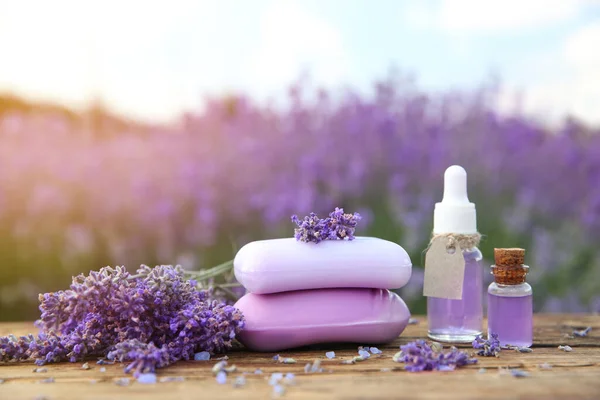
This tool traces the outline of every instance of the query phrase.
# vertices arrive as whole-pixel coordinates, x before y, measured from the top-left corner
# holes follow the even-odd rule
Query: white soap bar
[[[297,290],[327,288],[368,288],[395,289],[404,286],[411,277],[412,264],[406,251],[398,244],[378,238],[356,236],[356,240],[328,240],[317,243],[300,242],[293,238],[276,239],[251,242],[241,248],[234,259],[235,277],[250,293],[264,294]]]

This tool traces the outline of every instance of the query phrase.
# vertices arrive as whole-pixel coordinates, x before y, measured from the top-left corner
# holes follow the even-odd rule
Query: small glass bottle
[[[462,249],[465,265],[461,299],[452,299],[433,297],[427,297],[428,337],[437,341],[455,343],[471,343],[477,336],[482,334],[483,312],[483,269],[481,264],[482,254],[476,246]],[[453,165],[446,170],[444,176],[444,193],[442,202],[435,204],[433,235],[439,235],[450,234],[463,236],[478,235],[476,223],[476,212],[475,205],[469,201],[467,194],[467,173],[461,166]]]
[[[488,339],[493,334],[497,334],[501,345],[505,346],[509,345],[523,347],[530,347],[533,342],[533,311],[532,288],[525,280],[529,267],[524,264],[525,249],[510,248],[506,249],[494,249],[495,265],[491,266],[495,281],[488,286]]]

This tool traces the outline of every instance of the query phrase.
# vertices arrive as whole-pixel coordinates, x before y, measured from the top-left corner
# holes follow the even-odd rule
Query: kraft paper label
[[[444,237],[439,237],[434,239],[426,254],[424,277],[424,287],[423,292],[424,296],[459,300],[462,299],[463,286],[465,266],[465,261],[460,247],[457,242],[453,248],[447,248],[448,239]]]

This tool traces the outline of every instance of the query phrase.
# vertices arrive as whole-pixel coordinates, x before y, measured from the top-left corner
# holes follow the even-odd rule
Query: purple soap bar
[[[235,305],[245,316],[246,324],[239,336],[240,341],[248,348],[255,351],[277,351],[302,346],[321,343],[346,342],[366,344],[386,343],[395,339],[404,331],[410,317],[410,313],[404,301],[397,295],[385,289],[317,289],[262,295],[250,293],[242,297]]]
[[[329,240],[318,243],[299,242],[292,238],[265,240],[248,243],[239,250],[234,259],[235,278],[250,292],[261,294],[274,293],[297,290],[327,288],[371,288],[394,289],[404,286],[410,278],[412,267],[411,261],[406,251],[396,243],[373,237],[358,237],[354,240]]]

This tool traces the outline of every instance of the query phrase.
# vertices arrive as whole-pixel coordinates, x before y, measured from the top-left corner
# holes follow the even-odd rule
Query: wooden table
[[[419,324],[409,326],[400,338],[388,345],[379,347],[384,353],[353,365],[340,364],[341,359],[348,359],[356,355],[356,346],[285,352],[281,356],[296,358],[298,364],[282,364],[274,362],[272,353],[265,354],[234,351],[229,354],[229,363],[237,365],[238,371],[230,375],[226,384],[219,385],[210,371],[216,361],[180,362],[158,372],[158,376],[185,377],[183,382],[159,382],[155,384],[140,384],[134,380],[127,386],[115,385],[115,380],[124,376],[122,365],[107,365],[105,373],[92,361],[90,370],[81,369],[82,363],[46,365],[46,373],[33,373],[33,363],[0,364],[0,400],[23,399],[161,399],[268,399],[274,397],[273,387],[268,384],[270,374],[276,372],[296,374],[295,385],[288,385],[282,398],[339,399],[533,399],[600,399],[600,315],[535,315],[535,342],[532,354],[506,350],[498,357],[478,357],[480,363],[450,372],[411,373],[404,371],[403,364],[392,362],[392,357],[399,349],[399,345],[426,336],[426,319],[418,316]],[[0,335],[29,333],[32,329],[31,323],[2,323],[0,327]],[[324,372],[305,374],[304,365],[320,358]],[[594,327],[588,337],[580,338],[568,337],[575,328],[580,329],[589,326]],[[530,372],[528,377],[516,378],[502,368],[517,368]],[[235,388],[232,381],[246,371],[246,385]],[[330,361],[325,356],[326,350],[335,350],[336,358]],[[571,345],[573,352],[565,352],[558,349],[558,345]],[[55,383],[40,383],[47,378],[54,378]],[[264,372],[260,375],[254,373],[258,367]]]

